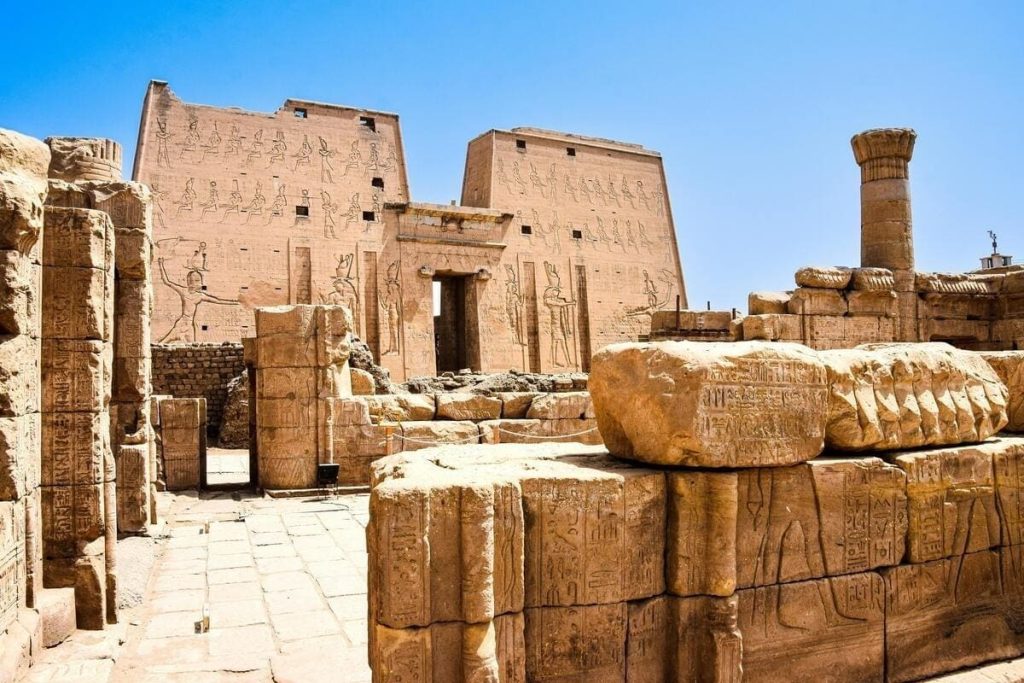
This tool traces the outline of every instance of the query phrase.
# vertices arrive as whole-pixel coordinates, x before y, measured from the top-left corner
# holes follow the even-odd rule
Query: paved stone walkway
[[[358,683],[371,681],[366,652],[367,613],[365,535],[368,495],[354,494],[319,500],[258,498],[227,494],[207,496],[161,494],[168,497],[167,521],[169,534],[156,561],[145,602],[133,613],[129,613],[125,645],[117,658],[110,680],[118,683],[234,681],[343,681]],[[209,619],[209,632],[196,634],[196,626],[206,615]]]

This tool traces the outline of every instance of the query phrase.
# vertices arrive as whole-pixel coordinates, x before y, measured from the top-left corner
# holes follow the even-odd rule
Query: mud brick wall
[[[152,344],[152,368],[154,393],[168,395],[180,398],[206,398],[208,429],[211,435],[219,433],[229,381],[244,371],[242,344],[238,343],[200,343],[181,345]]]

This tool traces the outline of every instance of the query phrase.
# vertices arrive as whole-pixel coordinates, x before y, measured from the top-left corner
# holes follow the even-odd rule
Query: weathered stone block
[[[48,587],[61,588],[71,587],[75,589],[75,609],[78,628],[92,630],[102,630],[106,623],[106,594],[107,590],[105,558],[101,547],[98,553],[76,557],[48,559],[45,565],[45,581]]]
[[[742,634],[742,681],[767,682],[787,680],[830,681],[855,683],[884,680],[886,660],[885,604],[883,582],[876,572],[858,574],[741,590],[737,592],[739,629]]]
[[[117,525],[120,533],[136,533],[146,531],[149,522],[150,494],[149,461],[149,447],[146,443],[139,445],[120,445],[115,453],[117,474],[116,496],[117,502]]]
[[[496,617],[491,623],[470,625],[459,623],[434,624],[427,628],[393,629],[380,625],[372,626],[370,662],[376,676],[383,680],[439,681],[499,681],[503,683],[525,683],[524,616],[519,613]]]
[[[1000,545],[1005,546],[1019,545],[1024,544],[1024,522],[1022,518],[1024,510],[1024,439],[1016,438],[1006,438],[993,445],[986,444],[982,447],[992,452],[993,478],[995,487],[996,507],[1000,524]]]
[[[471,421],[462,421],[447,420],[443,421],[404,422],[397,426],[396,437],[400,442],[399,450],[406,451],[418,450],[446,444],[458,445],[475,444],[480,442],[480,431],[476,423]]]
[[[435,396],[437,419],[450,420],[472,420],[476,421],[496,419],[501,416],[502,399],[477,394],[463,393],[440,393]]]
[[[104,480],[104,457],[109,447],[110,422],[108,412],[79,412],[69,413],[47,412],[42,415],[42,456],[41,481],[44,486],[63,486],[97,484]]]
[[[38,338],[41,332],[40,303],[42,295],[42,268],[20,252],[13,250],[1,250],[0,255],[0,334],[13,335],[25,334]]]
[[[116,293],[115,324],[116,336],[115,357],[149,357],[151,353],[151,335],[150,324],[152,304],[152,288],[149,282],[137,280],[121,279],[116,282]]]
[[[786,314],[788,311],[788,306],[791,296],[791,292],[773,292],[762,291],[758,292],[751,292],[748,296],[748,315],[775,314]]]
[[[25,564],[24,517],[24,504],[20,502],[0,502],[0,626],[7,628],[15,622],[19,608],[24,606],[26,598],[25,583],[26,568]]]
[[[114,259],[114,230],[109,217],[100,211],[47,206],[45,214],[46,221],[42,254],[42,263],[44,267],[68,267],[105,270],[113,269]]]
[[[852,275],[851,269],[844,267],[823,267],[812,266],[799,269],[795,274],[795,282],[799,288],[816,288],[838,290],[843,290],[849,285]]]
[[[883,570],[886,592],[886,664],[888,680],[895,682],[917,680],[993,660],[1017,657],[1024,653],[1024,632],[1020,627],[1024,614],[1024,601],[1021,588],[1024,584],[1024,559],[1021,545],[996,551],[987,550],[921,564],[910,564]]]
[[[816,289],[800,287],[794,291],[787,305],[787,309],[790,314],[809,315],[843,316],[847,314],[848,308],[846,299],[841,292],[833,289]]]
[[[849,315],[854,316],[895,317],[898,313],[896,292],[889,290],[872,291],[851,291],[846,293]]]
[[[998,546],[1000,542],[1000,524],[994,491],[993,452],[1004,447],[992,444],[984,444],[976,447],[962,447],[894,454],[888,457],[907,474],[907,494],[909,502],[908,561],[916,563],[957,556]]]
[[[754,340],[777,341],[801,341],[803,337],[803,330],[802,317],[798,315],[785,315],[767,314],[765,315],[749,315],[743,318],[743,339],[749,341]]]
[[[112,400],[118,402],[136,402],[145,400],[152,393],[151,370],[151,359],[146,357],[138,358],[113,358]]]
[[[626,653],[627,607],[625,603],[573,607],[544,607],[525,610],[526,676],[532,682],[585,683],[589,681],[626,681]]]
[[[108,345],[98,340],[44,339],[42,343],[42,409],[46,412],[67,412],[76,411],[97,412],[106,408],[110,399],[110,369],[107,364]]]
[[[999,378],[1008,387],[1008,396],[1007,411],[1008,421],[1005,430],[1015,432],[1024,432],[1024,351],[1006,351],[1004,352],[984,352],[980,354],[994,370]]]
[[[903,559],[907,529],[906,477],[902,470],[875,458],[853,459],[822,458],[790,467],[747,469],[731,472],[674,472],[669,475],[668,576],[669,590],[678,595],[706,594],[728,596],[738,589],[861,572],[898,563]]]
[[[39,411],[40,341],[25,335],[0,336],[0,416],[17,416]]]
[[[503,392],[496,395],[502,400],[502,410],[501,417],[505,419],[520,419],[525,418],[530,406],[535,398],[544,395],[538,392]]]
[[[115,247],[115,266],[120,279],[124,281],[152,282],[152,237],[144,231],[134,230],[123,230],[119,229],[116,236]]]
[[[201,426],[205,426],[206,419],[205,410],[205,399],[183,398],[165,398],[159,401],[159,424],[166,429],[185,429],[196,430]]]
[[[281,334],[256,337],[255,341],[258,364],[261,369],[268,368],[293,367],[316,367],[316,340],[314,336],[305,337],[297,335]]]
[[[48,648],[59,644],[68,638],[76,628],[75,603],[74,588],[52,588],[42,591],[36,606],[39,610],[42,627],[42,646]]]
[[[610,451],[620,457],[659,464],[716,467],[774,466],[797,463],[817,456],[824,447],[828,395],[825,366],[812,351],[798,345],[751,342],[726,343],[666,342],[651,344],[618,344],[607,347],[593,356],[590,386],[601,434]],[[630,387],[629,400],[622,400],[623,387]]]
[[[334,428],[352,426],[366,426],[371,424],[369,409],[365,402],[356,398],[329,398],[324,400],[331,417],[330,422]]]
[[[369,409],[371,418],[375,423],[384,422],[423,421],[434,419],[436,409],[434,396],[425,394],[397,394],[393,395],[380,395],[363,398]]]
[[[106,212],[118,230],[120,239],[120,234],[133,234],[148,233],[152,224],[152,213],[153,207],[152,194],[147,186],[139,182],[117,180],[113,181],[80,181],[81,185],[89,191],[92,197],[94,208]]]
[[[997,432],[1006,424],[1007,391],[997,376],[979,356],[941,343],[922,344],[877,344],[854,349],[821,352],[820,357],[827,364],[829,383],[827,440],[830,447],[849,450],[878,450],[964,443],[982,440]]]
[[[259,401],[263,399],[314,399],[318,393],[316,368],[293,367],[279,368],[261,368],[257,375],[257,398],[261,408],[265,405]]]
[[[46,558],[71,558],[88,554],[102,553],[105,524],[102,484],[87,484],[71,486],[45,486],[40,489],[43,515],[43,551]]]
[[[110,341],[112,333],[113,281],[112,274],[93,268],[43,267],[42,280],[46,311],[42,318],[42,336],[48,339],[102,340]]]
[[[875,292],[894,290],[896,286],[894,274],[891,270],[883,268],[855,268],[852,273],[851,284],[853,290],[866,292],[870,291]]]
[[[0,417],[0,500],[18,500],[28,494],[39,485],[40,475],[40,415],[36,413],[18,417]]]
[[[479,422],[482,443],[492,444],[505,443],[531,444],[546,443],[578,443],[601,446],[602,442],[596,419],[578,420],[563,420],[504,419],[498,420]]]
[[[594,419],[595,415],[592,401],[588,392],[566,392],[541,395],[534,399],[529,408],[526,417],[530,419]]]
[[[372,375],[367,371],[357,368],[350,368],[353,395],[357,396],[374,395],[376,390],[375,383]]]

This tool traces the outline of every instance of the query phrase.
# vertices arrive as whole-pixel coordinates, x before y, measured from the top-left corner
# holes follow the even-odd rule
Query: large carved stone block
[[[992,445],[993,471],[995,488],[996,506],[1000,523],[1000,545],[1005,546],[1024,545],[1024,438],[1000,439],[1000,445]]]
[[[45,582],[48,587],[57,588],[66,588],[71,587],[75,589],[75,604],[77,625],[80,629],[97,630],[104,629],[106,622],[107,586],[105,557],[101,546],[97,553],[73,557],[47,559],[44,566]]]
[[[47,189],[47,170],[50,158],[49,148],[40,141],[6,129],[0,129],[0,249],[11,249],[38,259],[38,244],[43,225],[44,205]]]
[[[932,445],[948,445],[981,441],[1000,430],[1007,422],[1007,390],[985,361],[975,354],[940,343],[921,344],[877,344],[854,349],[822,352],[821,357],[828,367],[829,384],[827,441],[830,447],[853,450],[887,450]]]
[[[1024,616],[1024,562],[1021,545],[994,551],[987,550],[925,563],[904,565],[883,571],[886,589],[886,663],[889,680],[895,683],[920,679],[989,661],[1016,657],[1024,653],[1024,630],[1020,627]]]
[[[853,272],[850,268],[811,266],[799,269],[795,274],[795,282],[799,288],[812,288],[836,290],[844,290],[849,285]]]
[[[97,484],[104,481],[104,458],[109,446],[110,425],[108,412],[79,412],[69,413],[47,412],[42,415],[42,484],[46,486],[63,486]]]
[[[152,217],[153,205],[151,192],[145,184],[139,182],[115,180],[116,181],[80,181],[79,185],[85,188],[91,195],[93,207],[108,214],[119,232],[119,236],[125,234],[148,234],[153,223]],[[118,252],[119,269],[122,254]],[[124,277],[133,277],[129,274],[122,273]]]
[[[534,399],[544,394],[537,392],[501,392],[496,395],[502,400],[502,411],[500,417],[506,419],[524,419]]]
[[[15,250],[0,250],[0,334],[9,335],[23,334],[37,337],[41,334],[40,302],[42,295],[42,270],[40,266],[31,262],[30,258]]]
[[[994,491],[993,453],[1005,447],[997,443],[890,455],[894,464],[907,473],[907,495],[909,503],[908,561],[915,563],[957,556],[994,547],[1000,544],[1000,523]]]
[[[785,680],[830,681],[857,683],[884,680],[886,639],[885,624],[885,603],[883,581],[876,572],[858,574],[741,590],[736,593],[738,604],[738,627],[742,635],[742,657],[743,681],[772,683]]]
[[[448,444],[458,445],[475,444],[480,442],[480,431],[476,423],[471,421],[461,421],[448,420],[442,421],[405,422],[398,425],[397,437],[400,441],[400,450],[405,451],[418,450]]]
[[[520,613],[496,617],[492,622],[482,624],[442,623],[423,628],[393,629],[380,625],[371,626],[371,666],[374,672],[374,680],[389,681],[444,681],[448,682],[495,681],[502,683],[526,683],[524,633],[524,616]]]
[[[47,206],[45,215],[46,221],[42,254],[42,263],[44,267],[69,267],[91,269],[108,270],[112,268],[114,263],[114,229],[108,215],[100,211]]]
[[[146,443],[139,445],[120,445],[115,453],[117,476],[116,496],[117,504],[117,525],[120,532],[125,533],[145,531],[148,525],[150,504],[149,495],[149,447]]]
[[[91,268],[43,267],[42,279],[46,310],[42,320],[42,334],[44,338],[54,339],[101,340],[110,341],[113,330],[113,273]]]
[[[334,459],[339,465],[339,482],[346,484],[367,484],[370,479],[370,466],[373,461],[385,456],[401,452],[404,444],[397,436],[403,432],[400,425],[387,423],[380,425],[363,425],[335,426],[332,434]]]
[[[11,337],[0,337],[0,416],[17,416],[39,411],[40,342],[26,335],[20,335]]]
[[[206,406],[205,399],[166,399],[159,402],[161,446],[164,479],[168,490],[181,490],[198,488],[200,481],[200,464],[205,455]]]
[[[788,303],[791,297],[791,292],[781,292],[760,291],[756,292],[751,292],[748,296],[748,315],[775,314],[786,314]]]
[[[804,315],[842,316],[847,314],[848,308],[846,299],[842,293],[833,289],[799,287],[792,294],[787,304],[787,312],[791,314]],[[847,280],[850,274],[847,272]]]
[[[525,610],[526,680],[539,683],[557,682],[566,683],[614,682],[626,680],[626,659],[627,605],[622,603],[570,607],[543,607]]]
[[[1007,351],[1005,352],[984,352],[980,354],[990,365],[1008,389],[1008,403],[1007,408],[1008,420],[1006,431],[1024,432],[1024,351]]]
[[[73,558],[81,555],[94,554],[103,551],[105,524],[102,483],[70,486],[42,486],[41,493],[43,524],[43,547],[45,558]]]
[[[828,395],[825,367],[813,351],[796,345],[753,342],[725,343],[665,342],[649,344],[615,344],[594,355],[589,384],[602,437],[611,452],[619,457],[658,464],[715,467],[777,466],[804,461],[819,455],[824,446]],[[629,396],[623,397],[624,387],[630,387]]]
[[[363,397],[359,400],[364,401],[368,407],[371,418],[375,423],[386,422],[424,421],[434,419],[436,409],[435,396],[424,394],[394,394],[392,395],[379,395]]]
[[[744,340],[787,341],[801,342],[804,337],[803,317],[799,315],[780,314],[747,315],[742,321]]]
[[[674,472],[669,474],[668,573],[669,590],[678,595],[704,594],[729,596],[738,588],[757,587],[860,572],[901,562],[904,554],[907,525],[906,478],[902,470],[875,458],[853,459],[825,459],[789,467],[750,469],[733,472]]]
[[[59,412],[82,411],[96,412],[105,409],[110,399],[110,370],[107,344],[95,340],[45,339],[42,343],[42,409],[46,412]]]

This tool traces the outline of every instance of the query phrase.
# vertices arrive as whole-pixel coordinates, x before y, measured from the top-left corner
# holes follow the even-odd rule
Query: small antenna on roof
[[[988,237],[992,240],[992,244],[993,254],[998,253],[997,240],[997,234],[992,231],[993,230],[988,230]]]

